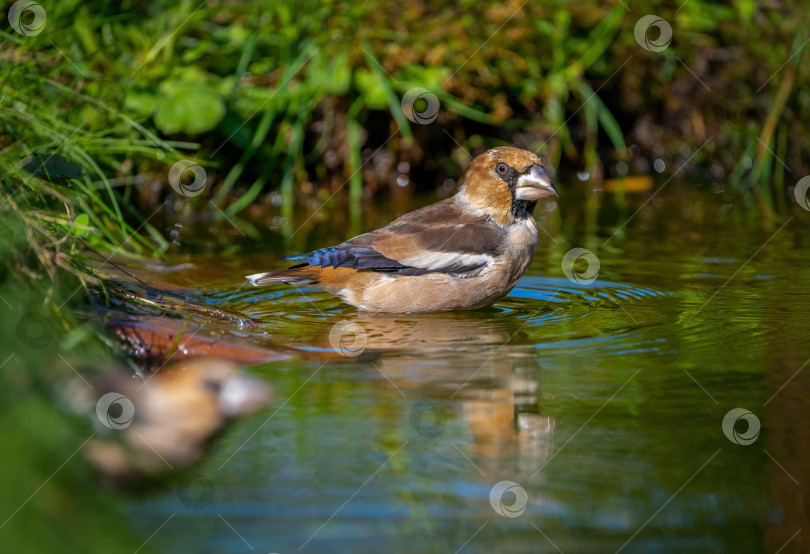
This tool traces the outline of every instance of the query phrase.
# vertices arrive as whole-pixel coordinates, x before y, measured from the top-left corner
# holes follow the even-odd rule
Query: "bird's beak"
[[[269,403],[273,396],[273,390],[264,382],[247,375],[236,375],[225,380],[219,392],[219,408],[226,417],[232,417],[253,412]]]
[[[534,164],[518,178],[515,195],[515,199],[533,201],[546,197],[558,196],[557,190],[550,178],[546,173],[543,167],[537,164]]]

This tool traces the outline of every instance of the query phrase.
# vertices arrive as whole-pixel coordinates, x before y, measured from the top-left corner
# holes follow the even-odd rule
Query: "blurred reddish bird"
[[[336,246],[283,259],[302,263],[285,270],[251,275],[246,278],[255,286],[283,283],[299,286],[311,285],[327,291],[362,310],[393,313],[433,312],[475,309],[489,305],[509,292],[531,264],[539,234],[532,214],[538,199],[557,195],[557,190],[544,169],[542,160],[529,151],[511,147],[498,147],[476,157],[464,177],[459,191],[452,197],[404,215],[385,227],[356,237]]]

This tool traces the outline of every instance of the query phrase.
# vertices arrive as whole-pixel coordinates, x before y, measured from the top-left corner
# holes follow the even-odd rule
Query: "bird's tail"
[[[254,286],[261,286],[273,284],[310,285],[317,282],[316,276],[320,268],[315,268],[305,265],[284,270],[261,273],[246,276],[246,279]]]

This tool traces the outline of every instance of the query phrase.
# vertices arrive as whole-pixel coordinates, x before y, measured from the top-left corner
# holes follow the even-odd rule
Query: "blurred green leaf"
[[[89,215],[82,213],[77,216],[74,220],[73,232],[74,236],[79,237],[86,235],[89,231]]]
[[[385,109],[388,103],[384,80],[379,73],[365,68],[356,69],[355,76],[355,80],[358,88],[365,98],[365,103],[369,108],[378,110]]]
[[[220,96],[208,90],[185,89],[187,90],[176,90],[167,98],[161,102],[154,116],[155,125],[165,134],[173,134],[181,132],[191,135],[199,134],[214,128],[225,114],[225,106]]]
[[[331,94],[342,95],[348,91],[351,83],[351,70],[348,61],[348,56],[346,52],[341,52],[327,60],[327,55],[324,50],[320,50],[310,61],[307,70],[307,83],[317,89]],[[371,86],[376,85],[380,83],[373,83]]]

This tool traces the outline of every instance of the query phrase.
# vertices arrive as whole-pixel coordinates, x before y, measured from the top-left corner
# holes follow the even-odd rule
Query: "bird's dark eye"
[[[502,162],[497,164],[496,169],[497,173],[501,175],[506,175],[508,171],[508,165]]]
[[[222,383],[214,380],[207,379],[202,382],[204,388],[218,395],[222,388]]]

